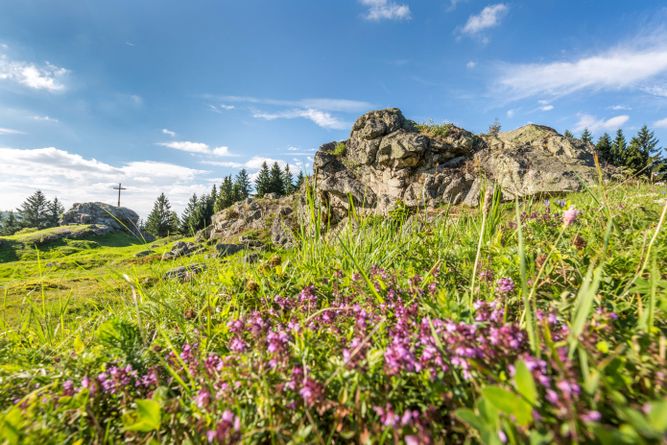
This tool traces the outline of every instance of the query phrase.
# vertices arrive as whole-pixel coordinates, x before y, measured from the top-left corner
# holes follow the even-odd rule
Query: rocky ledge
[[[347,141],[322,145],[316,155],[314,165],[317,188],[321,198],[341,218],[345,216],[351,197],[355,206],[380,212],[389,211],[398,201],[411,208],[428,208],[447,203],[477,205],[483,181],[499,184],[505,199],[541,194],[561,193],[579,190],[584,182],[592,180],[595,176],[592,145],[566,138],[549,127],[531,124],[512,131],[494,134],[478,135],[450,124],[437,127],[420,126],[405,118],[398,108],[368,112],[357,120]]]

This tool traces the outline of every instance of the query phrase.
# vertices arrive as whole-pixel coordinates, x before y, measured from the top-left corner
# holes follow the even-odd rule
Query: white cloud
[[[354,113],[366,111],[376,106],[365,101],[331,98],[308,98],[293,100],[289,100],[266,98],[260,98],[248,96],[222,96],[218,98],[228,102],[286,107],[307,108],[314,108],[327,111],[332,111]]]
[[[578,132],[582,131],[586,128],[592,132],[596,132],[606,130],[614,130],[619,128],[629,120],[629,115],[620,115],[612,117],[608,119],[599,119],[593,115],[585,114],[579,114],[579,120],[573,129]]]
[[[176,136],[176,132],[173,131],[165,128],[164,128],[160,131],[164,134],[172,138]]]
[[[471,60],[466,63],[466,68],[470,69],[474,69],[475,68],[477,64],[476,62]]]
[[[626,110],[631,110],[631,108],[627,106],[621,105],[614,105],[607,108],[617,111]]]
[[[506,116],[509,118],[513,118],[515,114],[515,110],[511,109],[510,109],[506,111]]]
[[[267,157],[259,156],[254,156],[248,160],[244,162],[224,161],[204,161],[203,164],[223,167],[235,169],[242,169],[244,168],[252,171],[259,170],[264,162],[269,166],[277,162],[282,168],[287,164],[285,161]]]
[[[18,207],[23,200],[35,190],[40,189],[50,197],[56,196],[68,206],[75,202],[100,201],[115,204],[116,194],[111,187],[121,182],[129,189],[123,192],[121,204],[130,207],[145,217],[150,210],[153,202],[159,193],[164,192],[169,198],[174,208],[179,212],[193,193],[208,193],[209,186],[200,184],[202,176],[209,172],[168,163],[153,161],[135,161],[116,166],[53,147],[30,149],[6,148],[0,147],[0,157],[3,161],[3,174],[0,178],[0,208],[9,209]]]
[[[222,110],[234,110],[236,107],[233,105],[223,104],[215,105],[211,104],[208,104],[209,109],[217,113],[222,113]]]
[[[317,125],[323,128],[330,129],[338,129],[338,130],[347,128],[347,124],[325,111],[318,110],[313,108],[306,109],[300,110],[299,109],[283,111],[274,113],[260,112],[254,112],[253,117],[266,120],[304,118],[310,120]]]
[[[30,117],[34,120],[48,122],[57,123],[60,121],[59,120],[55,118],[53,118],[47,115],[34,115]]]
[[[667,118],[663,118],[665,119],[661,119],[655,122],[654,122],[653,126],[656,128],[667,128]]]
[[[479,34],[481,31],[492,28],[500,24],[501,20],[506,14],[508,10],[508,5],[501,3],[500,4],[496,4],[485,7],[479,14],[470,16],[467,21],[462,30],[463,34],[474,35]]]
[[[189,153],[198,154],[218,156],[222,157],[225,156],[233,156],[228,146],[211,147],[206,143],[187,141],[170,141],[168,142],[160,142],[158,145],[177,150]]]
[[[545,104],[540,107],[540,110],[545,111],[550,111],[554,109],[554,106],[551,104]]]
[[[411,12],[408,5],[395,3],[389,0],[360,0],[361,4],[368,7],[368,10],[365,16],[366,19],[371,21],[392,20],[407,20],[411,18]]]
[[[17,130],[9,128],[1,128],[0,126],[0,135],[11,135],[9,134],[20,135],[25,134],[24,132]]]
[[[29,88],[37,90],[45,90],[51,92],[56,92],[64,90],[65,86],[61,80],[70,72],[66,69],[47,62],[39,66],[29,62],[12,60],[4,54],[0,54],[0,81],[4,80],[14,82]]]
[[[639,88],[650,94],[667,96],[667,88],[658,86],[648,87],[642,84],[667,73],[667,45],[663,43],[654,44],[650,46],[639,47],[635,44],[616,48],[601,53],[564,61],[501,66],[497,86],[499,91],[506,94],[512,99],[518,99],[545,94],[557,97],[585,90],[618,90],[630,88]]]

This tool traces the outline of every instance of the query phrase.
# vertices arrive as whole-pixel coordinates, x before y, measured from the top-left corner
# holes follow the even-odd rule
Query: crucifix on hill
[[[121,191],[123,190],[127,190],[126,188],[122,187],[122,185],[120,182],[117,187],[113,187],[114,190],[118,190],[118,202],[117,206],[120,207],[120,201]]]

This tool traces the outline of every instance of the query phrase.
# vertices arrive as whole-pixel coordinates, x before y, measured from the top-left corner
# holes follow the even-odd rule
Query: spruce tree
[[[64,213],[64,208],[56,196],[54,200],[48,203],[47,214],[47,221],[48,227],[55,227],[59,225],[61,220]]]
[[[285,195],[289,195],[293,193],[295,188],[293,176],[291,172],[288,164],[286,164],[283,173],[283,186]]]
[[[267,163],[263,162],[260,170],[256,179],[255,184],[256,193],[258,197],[262,197],[266,194],[271,192],[270,188],[271,186],[271,175]]]
[[[646,176],[650,176],[653,170],[651,166],[660,162],[660,150],[658,146],[658,141],[655,137],[654,132],[650,131],[645,124],[639,131],[636,136],[632,138],[627,150],[626,165],[635,172]]]
[[[275,161],[270,171],[270,178],[269,187],[270,193],[274,193],[280,196],[285,196],[285,186],[283,177],[283,173],[278,163]]]
[[[569,140],[571,140],[575,139],[574,135],[568,130],[565,130],[563,136]]]
[[[591,132],[587,129],[589,128],[585,128],[583,131],[580,139],[583,143],[588,144],[593,144],[593,138]]]
[[[232,205],[235,201],[235,195],[234,184],[231,175],[224,178],[220,188],[217,201],[216,200],[215,212],[218,212]]]
[[[236,176],[234,185],[237,190],[240,200],[243,200],[249,197],[250,193],[251,185],[250,179],[246,170],[242,169]]]
[[[10,211],[4,219],[2,226],[0,229],[0,235],[12,235],[20,229],[20,224],[16,217],[14,212]]]
[[[196,194],[193,194],[189,200],[182,214],[180,221],[180,232],[187,235],[194,235],[196,228],[197,223],[193,220],[197,212],[198,198]]]
[[[21,207],[18,211],[22,227],[28,227],[41,229],[47,227],[48,223],[48,208],[49,202],[41,191],[37,190],[34,194],[29,197],[22,203]]]
[[[612,144],[611,139],[608,133],[604,133],[598,140],[596,147],[600,161],[603,163],[610,163],[612,160]]]
[[[625,137],[622,129],[618,129],[614,140],[612,144],[611,151],[611,164],[618,166],[624,166],[626,157],[627,145]]]
[[[171,210],[171,206],[167,198],[164,193],[161,193],[154,204],[153,208],[148,217],[146,223],[146,228],[147,232],[157,237],[162,237],[178,232],[178,219],[176,213]]]
[[[304,171],[300,171],[297,177],[295,187],[298,191],[305,181],[305,176],[303,172]]]

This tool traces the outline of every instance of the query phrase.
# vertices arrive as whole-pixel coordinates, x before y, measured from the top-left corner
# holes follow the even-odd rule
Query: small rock
[[[196,243],[179,241],[173,245],[171,250],[163,254],[163,259],[174,259],[183,256],[191,255],[197,251],[197,247]]]
[[[246,248],[243,244],[228,244],[222,243],[216,245],[216,249],[218,253],[218,257],[225,257],[234,254]]]
[[[155,251],[151,250],[145,250],[139,252],[134,255],[136,257],[143,257],[156,253]]]
[[[206,264],[197,263],[186,266],[182,266],[175,268],[171,269],[165,273],[164,277],[167,279],[177,279],[181,281],[187,281],[192,279],[196,275],[206,270]]]

